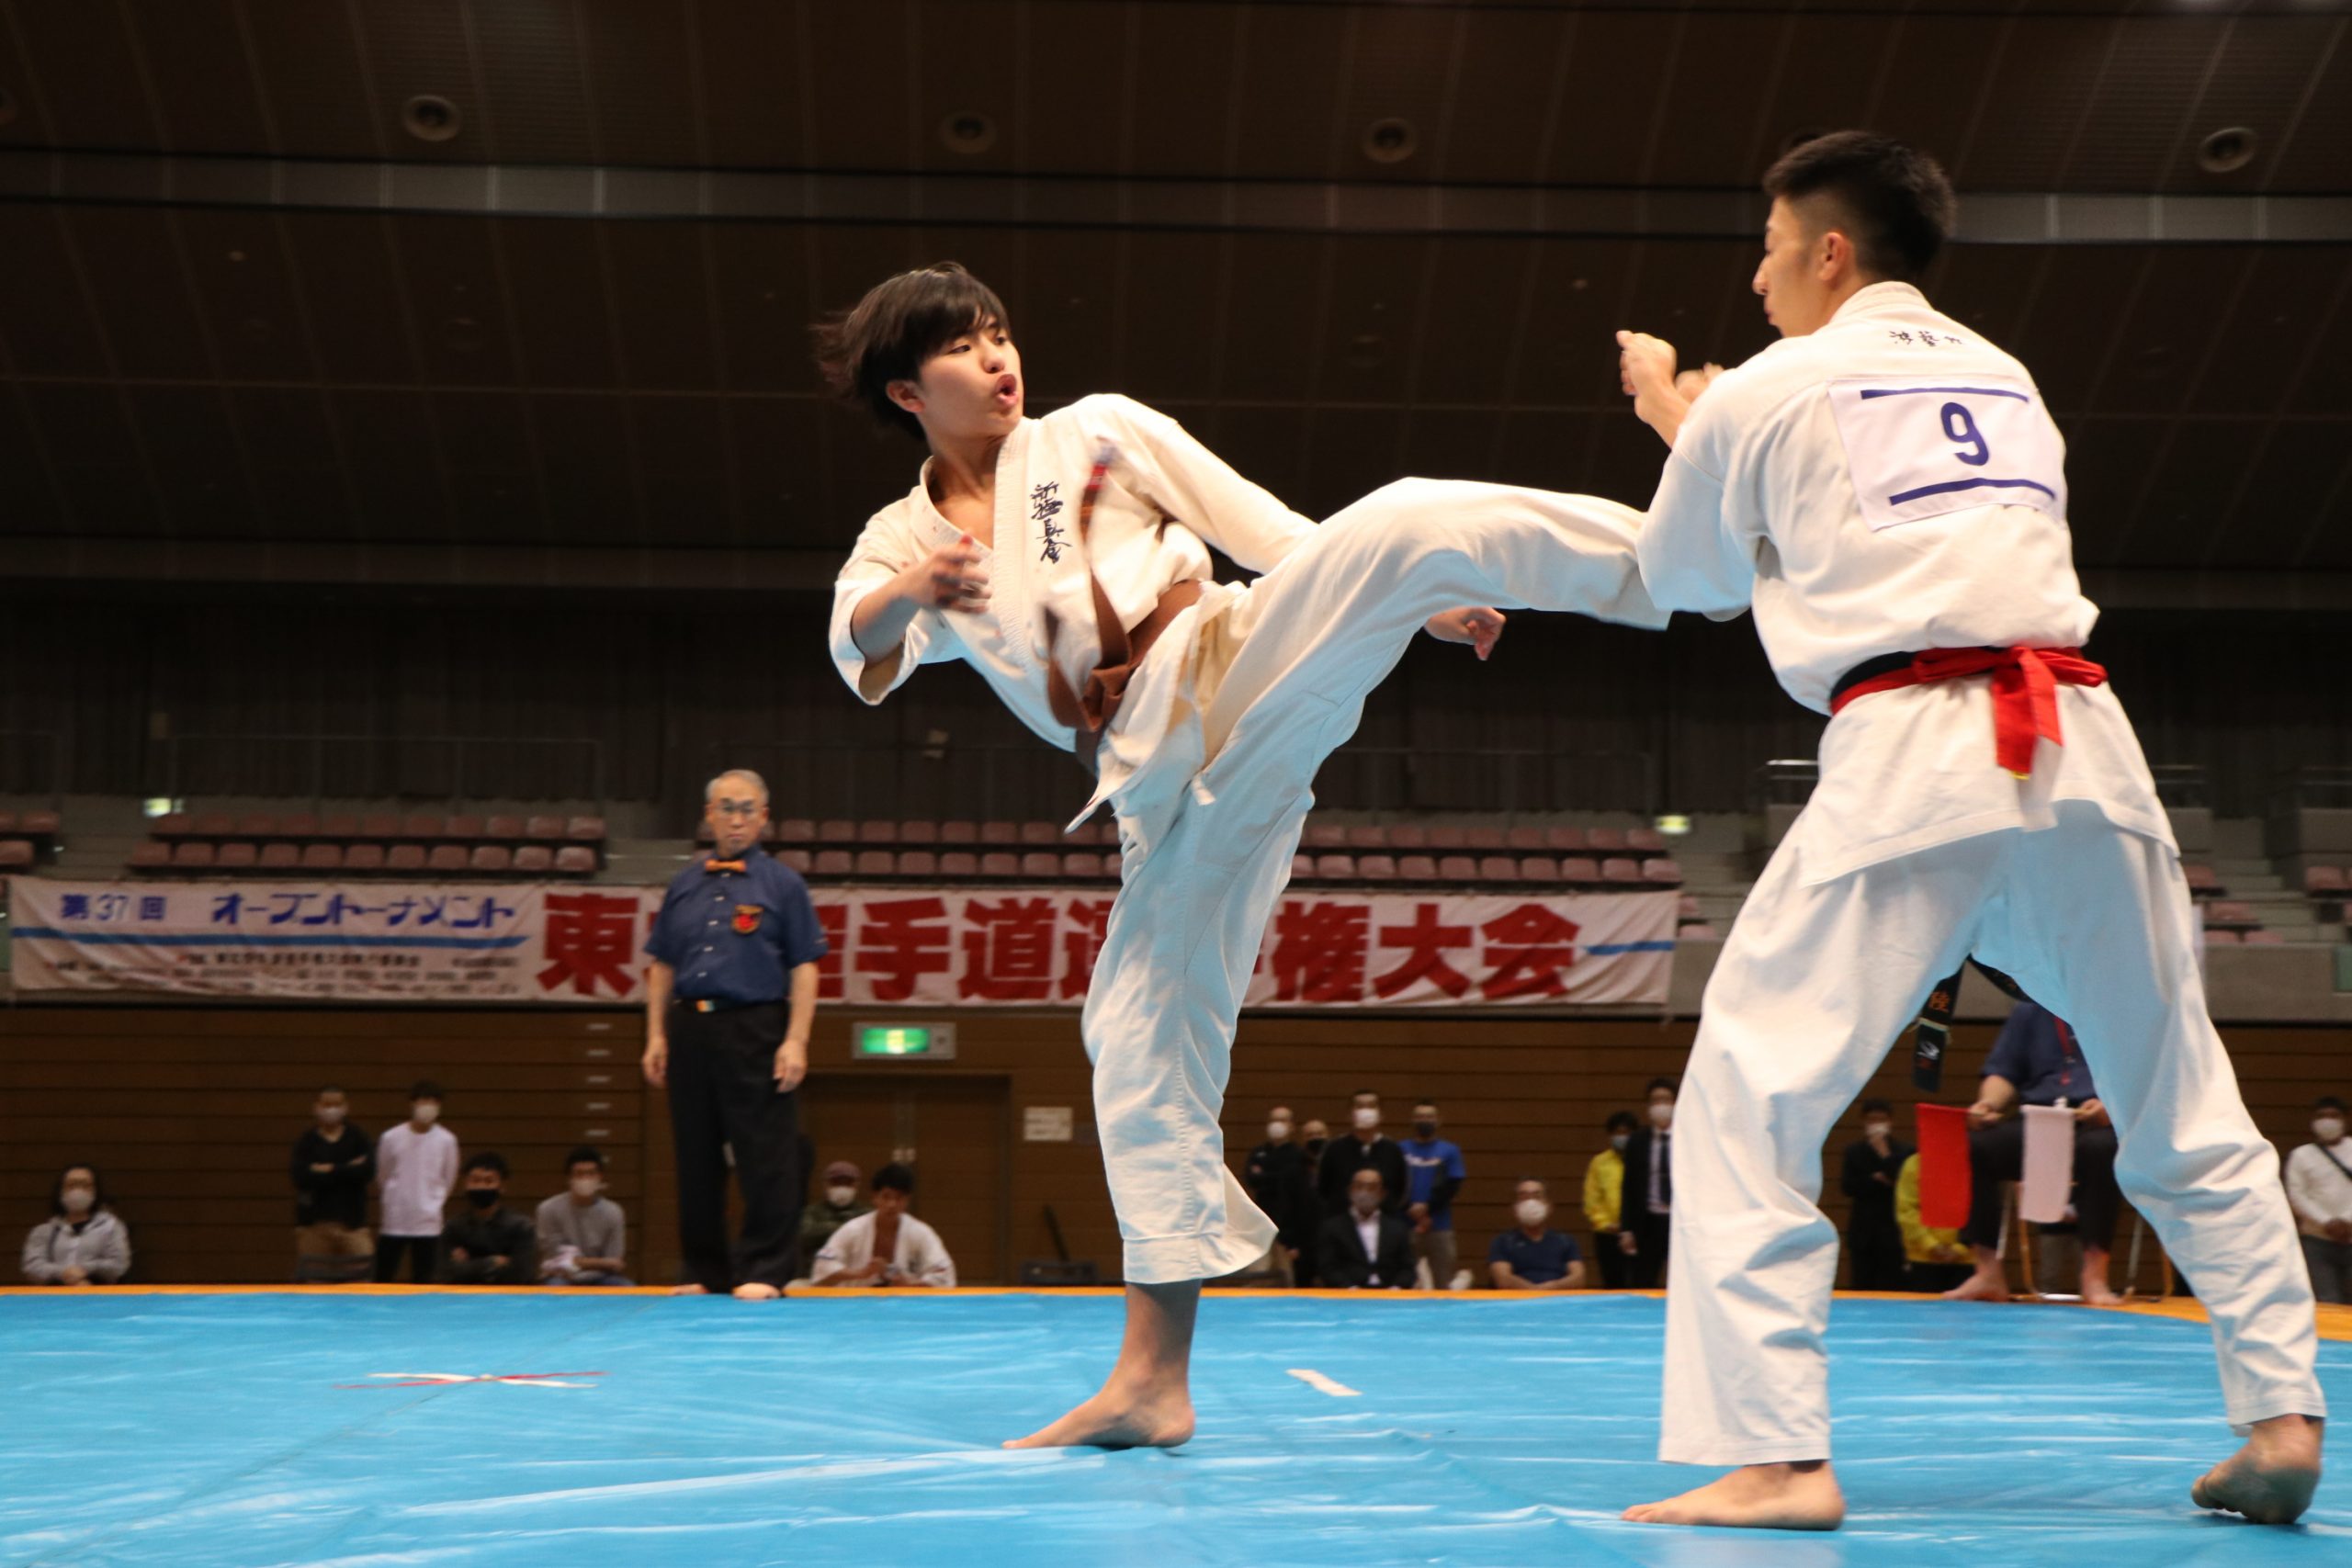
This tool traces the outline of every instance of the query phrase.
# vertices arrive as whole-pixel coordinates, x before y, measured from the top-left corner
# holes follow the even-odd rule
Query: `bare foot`
[[[2001,1303],[2011,1299],[2001,1275],[1978,1272],[1960,1286],[1942,1293],[1942,1299],[1952,1301],[1981,1301]]]
[[[2256,1423],[2244,1448],[2192,1485],[2192,1501],[2202,1508],[2239,1513],[2253,1523],[2290,1524],[2308,1508],[2319,1478],[2323,1422],[2300,1416],[2285,1416]]]
[[[2109,1306],[2120,1304],[2123,1298],[2109,1287],[2104,1278],[2086,1278],[2082,1281],[2081,1299],[2086,1305]]]
[[[749,1281],[736,1287],[732,1292],[736,1299],[743,1301],[771,1301],[778,1299],[782,1293],[775,1286],[757,1281]]]
[[[698,1283],[684,1283],[672,1286],[670,1293],[674,1296],[685,1296],[701,1295],[708,1293],[704,1286]]]
[[[1635,1523],[1792,1529],[1832,1530],[1841,1526],[1846,1507],[1842,1492],[1826,1460],[1794,1463],[1753,1464],[1737,1468],[1713,1482],[1668,1500],[1627,1509],[1621,1517]]]
[[[1091,1446],[1114,1449],[1178,1446],[1189,1440],[1194,1433],[1194,1413],[1186,1389],[1134,1392],[1107,1384],[1102,1391],[1046,1427],[1023,1438],[1003,1443],[1006,1450],[1069,1446]]]

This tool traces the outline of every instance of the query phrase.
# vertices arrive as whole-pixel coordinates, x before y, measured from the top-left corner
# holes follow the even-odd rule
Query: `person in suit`
[[[1318,1238],[1317,1274],[1321,1286],[1337,1289],[1400,1289],[1410,1285],[1415,1276],[1411,1223],[1385,1209],[1386,1189],[1379,1171],[1367,1167],[1355,1172],[1348,1188],[1349,1210],[1326,1219]]]
[[[1647,1089],[1647,1125],[1635,1129],[1623,1152],[1623,1180],[1618,1243],[1622,1254],[1630,1258],[1629,1285],[1636,1290],[1657,1288],[1667,1258],[1672,1191],[1671,1154],[1672,1124],[1678,1088],[1671,1078],[1652,1078]]]

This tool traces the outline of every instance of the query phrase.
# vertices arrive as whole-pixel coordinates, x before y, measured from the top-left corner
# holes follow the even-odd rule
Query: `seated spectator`
[[[877,1170],[872,1179],[873,1211],[844,1222],[820,1251],[812,1269],[813,1283],[819,1286],[881,1287],[953,1289],[957,1281],[954,1264],[936,1232],[908,1212],[914,1186],[913,1171],[907,1166],[893,1162]]]
[[[853,1161],[836,1160],[826,1167],[822,1195],[806,1206],[799,1223],[797,1252],[813,1271],[815,1259],[838,1230],[850,1220],[873,1212],[872,1206],[861,1201],[859,1194],[860,1169]]]
[[[29,1230],[21,1256],[22,1274],[30,1283],[74,1287],[118,1282],[132,1265],[128,1229],[107,1206],[99,1176],[92,1166],[75,1165],[62,1170],[53,1187],[51,1217]]]
[[[509,1172],[507,1162],[495,1152],[483,1152],[467,1161],[462,1191],[469,1210],[447,1224],[440,1238],[441,1263],[439,1277],[443,1283],[470,1284],[530,1285],[537,1279],[537,1243],[532,1221],[503,1205],[503,1188]]]
[[[409,1261],[411,1280],[422,1284],[435,1279],[447,1201],[459,1170],[459,1143],[450,1129],[438,1123],[444,1096],[436,1083],[422,1079],[411,1090],[412,1117],[382,1134],[377,1145],[377,1181],[381,1201],[375,1273],[379,1284],[396,1280],[403,1258]]]
[[[1492,1285],[1498,1290],[1560,1291],[1577,1289],[1583,1282],[1583,1265],[1579,1247],[1574,1237],[1547,1226],[1551,1209],[1545,1184],[1531,1178],[1517,1183],[1513,1213],[1519,1227],[1498,1235],[1489,1247],[1488,1264]]]
[[[597,1148],[583,1145],[571,1152],[567,1160],[568,1191],[546,1199],[536,1211],[536,1233],[541,1279],[549,1285],[628,1287],[633,1283],[625,1273],[626,1222],[622,1207],[603,1195],[606,1162]]]
[[[1416,1277],[1411,1223],[1386,1209],[1387,1190],[1380,1171],[1368,1165],[1355,1170],[1347,1186],[1348,1210],[1325,1220],[1318,1240],[1317,1277],[1320,1286],[1334,1289],[1400,1289],[1408,1287]]]
[[[313,1104],[314,1122],[293,1143],[289,1173],[297,1193],[295,1241],[298,1259],[372,1259],[376,1245],[367,1222],[368,1193],[375,1174],[374,1145],[368,1134],[347,1122],[347,1098],[342,1089],[331,1085],[319,1090]],[[366,1279],[368,1269],[354,1264],[351,1278]]]
[[[2011,1013],[1985,1062],[1979,1099],[1970,1109],[1971,1214],[1960,1238],[1970,1246],[1975,1268],[1970,1278],[1947,1293],[1954,1300],[2007,1300],[2006,1278],[1998,1249],[2004,1205],[2003,1183],[2018,1179],[2023,1168],[2024,1119],[2013,1113],[2016,1105],[2048,1106],[2063,1103],[2075,1112],[2074,1205],[2081,1228],[2081,1299],[2087,1304],[2110,1304],[2120,1300],[2109,1281],[2109,1254],[2121,1201],[2113,1168],[2119,1142],[2070,1026],[2033,1002],[2021,1002]]]
[[[1922,1220],[1919,1156],[1907,1156],[1897,1179],[1894,1208],[1902,1235],[1907,1265],[1905,1289],[1919,1292],[1941,1292],[1956,1287],[1973,1271],[1969,1248],[1961,1242],[1959,1230],[1926,1226]]]
[[[2286,1163],[2284,1181],[2298,1224],[2315,1296],[2320,1303],[2352,1303],[2352,1138],[2346,1138],[2346,1102],[2332,1096],[2316,1100],[2311,1123],[2312,1141],[2293,1150]]]

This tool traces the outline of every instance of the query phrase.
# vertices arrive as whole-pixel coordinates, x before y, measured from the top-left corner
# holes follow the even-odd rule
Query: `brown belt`
[[[1128,684],[1157,640],[1179,615],[1201,598],[1205,586],[1198,581],[1178,581],[1164,592],[1153,608],[1132,628],[1125,628],[1086,552],[1092,509],[1116,451],[1106,444],[1098,456],[1081,496],[1075,532],[1079,548],[1086,563],[1102,656],[1081,692],[1073,690],[1054,655],[1060,623],[1049,609],[1046,613],[1048,704],[1057,722],[1096,736],[1098,745],[1120,708]]]

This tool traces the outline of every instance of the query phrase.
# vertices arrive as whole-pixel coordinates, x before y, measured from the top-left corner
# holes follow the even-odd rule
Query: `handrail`
[[[429,795],[456,803],[508,794],[500,790],[471,791],[468,787],[468,761],[486,751],[507,753],[525,748],[577,750],[584,753],[586,796],[602,811],[605,805],[603,744],[594,739],[576,737],[504,737],[247,731],[176,733],[159,741],[164,795],[175,799],[190,792],[188,750],[208,745],[300,747],[308,755],[308,788],[299,792],[322,804],[329,797],[326,783],[328,752],[333,747],[359,747],[398,753],[396,760],[362,759],[362,766],[373,786],[413,762],[418,748],[447,747],[451,753],[450,788]],[[370,798],[399,795],[398,788],[371,787],[336,792],[340,797]],[[196,789],[195,793],[260,794],[242,784],[217,791]]]

